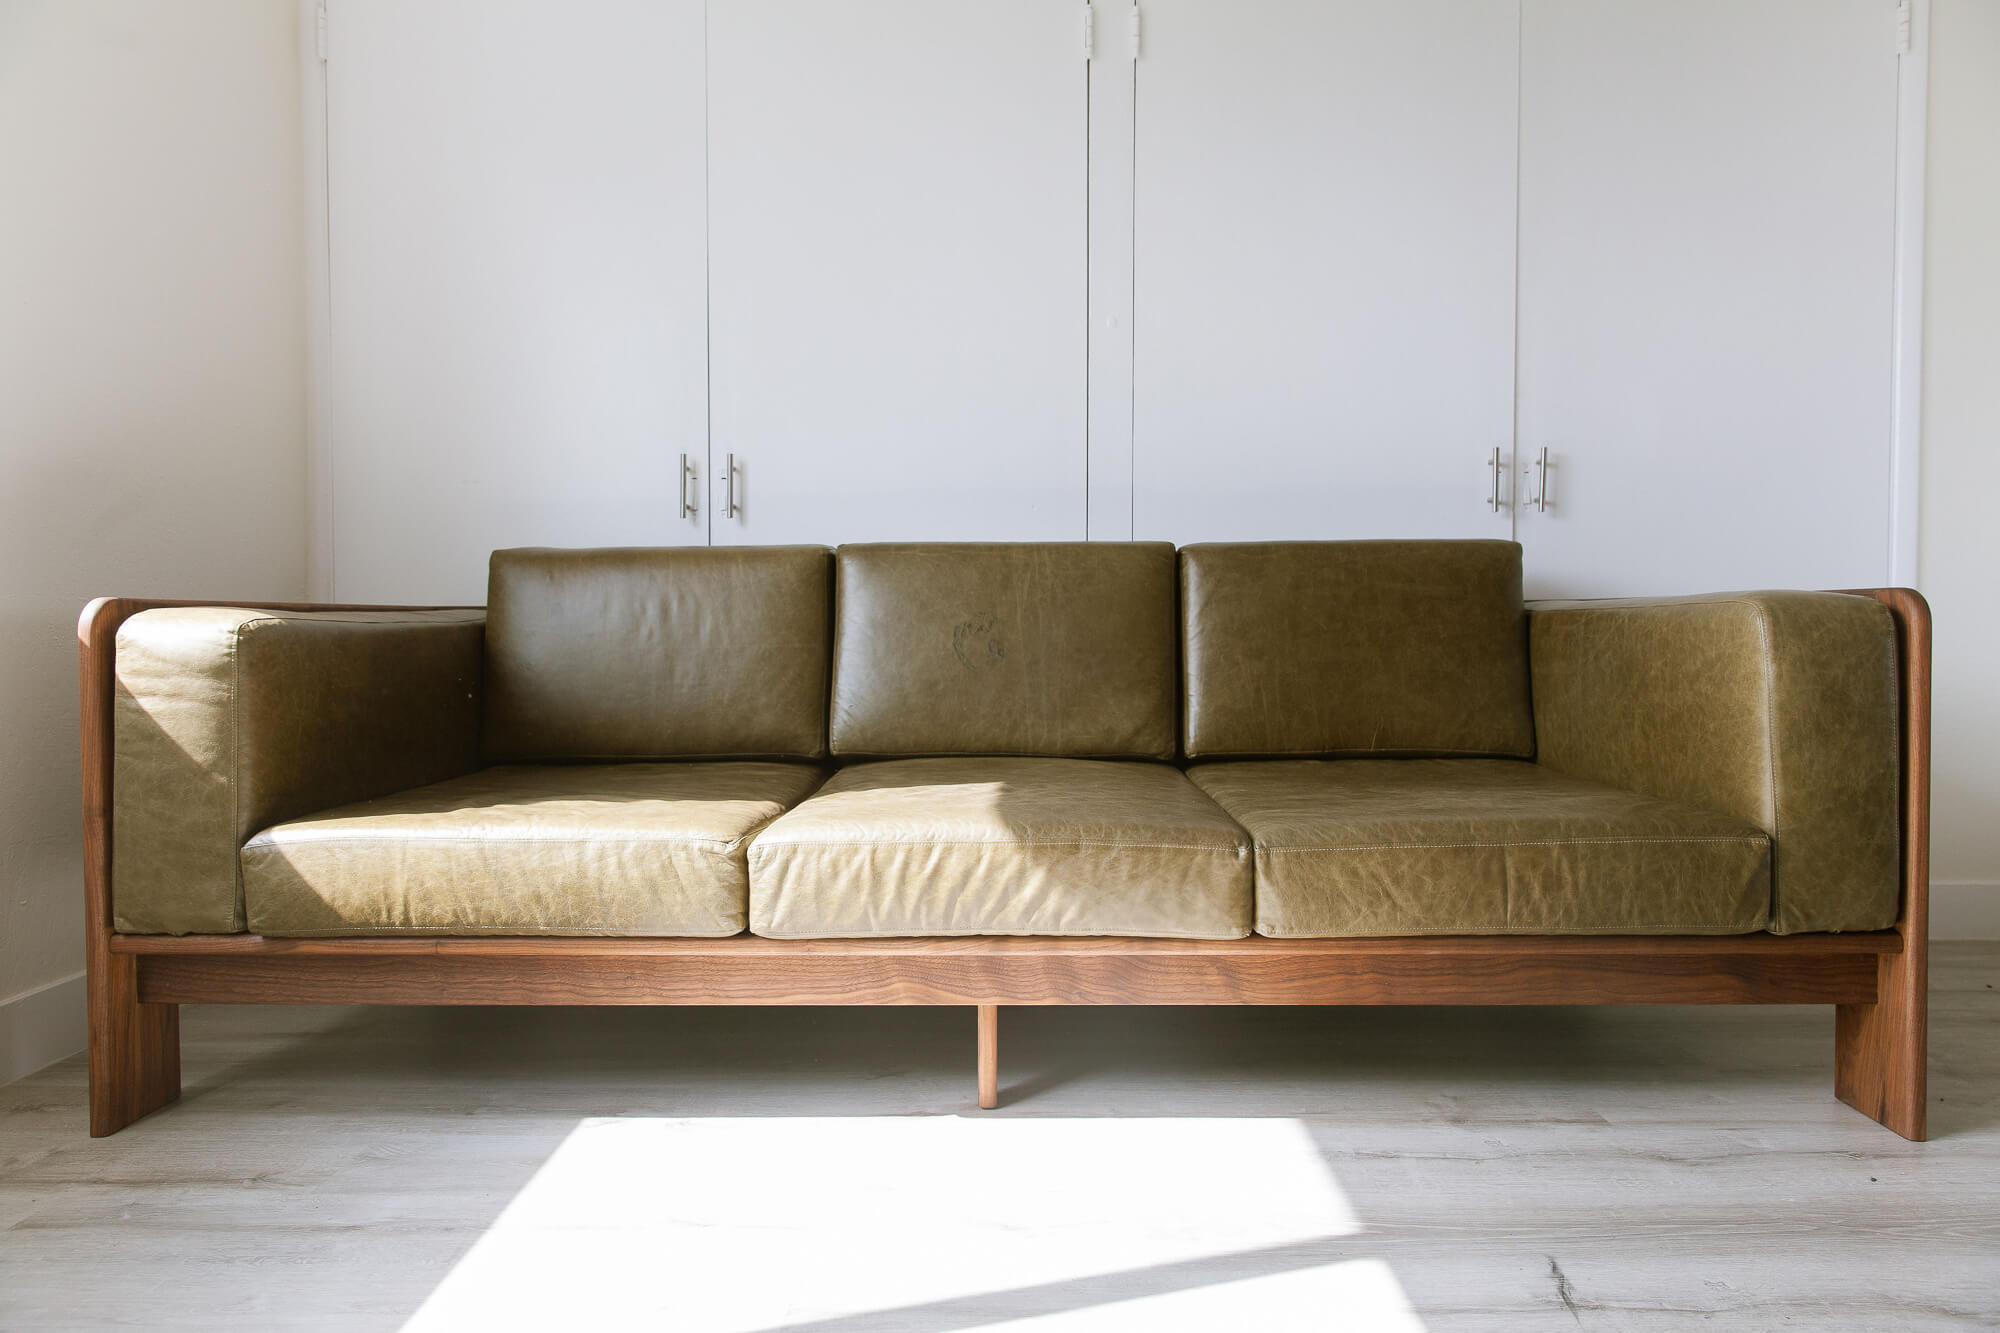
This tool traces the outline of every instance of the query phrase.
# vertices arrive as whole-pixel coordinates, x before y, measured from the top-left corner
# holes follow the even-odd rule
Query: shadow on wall
[[[75,973],[82,968],[81,851],[74,608],[66,616],[32,603],[41,600],[9,588],[0,594],[0,708],[4,708],[0,748],[0,1002]],[[0,1069],[0,1081],[18,1071]]]
[[[135,440],[168,438],[137,429],[114,442],[93,431],[33,441],[33,452],[8,453],[9,441],[0,437],[0,659],[0,701],[5,701],[0,748],[0,999],[76,974],[83,966],[77,617],[92,596],[118,594],[194,597],[239,593],[283,600],[303,595],[303,560],[294,519],[275,520],[263,465],[246,465],[241,476],[217,479],[211,495],[198,504],[175,503],[186,491],[207,486],[210,466],[160,447],[135,463]],[[239,508],[264,516],[247,523],[227,518]]]

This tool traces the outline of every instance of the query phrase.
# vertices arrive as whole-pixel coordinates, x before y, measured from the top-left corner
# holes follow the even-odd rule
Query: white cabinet
[[[1079,539],[1084,537],[1087,76],[1076,0],[940,3],[936,0],[711,0],[708,16],[713,541],[719,544],[887,539]],[[734,515],[725,464],[734,455]]]
[[[1533,593],[1601,595],[1757,587],[1867,587],[1888,578],[1897,64],[1893,6],[1878,0],[1677,0],[1669,4],[1607,4],[1600,0],[1525,0],[1522,46],[1519,457],[1526,466],[1550,450],[1549,509],[1523,506],[1517,519]]]
[[[1885,582],[1890,568],[1898,198],[1921,199],[1898,152],[1898,105],[1915,106],[1888,0],[1145,0],[1143,50],[1126,7],[1060,0],[330,0],[326,70],[331,351],[326,373],[335,595],[355,600],[478,600],[490,548],[526,544],[843,542],[882,539],[1519,537],[1534,593],[1586,595]],[[1552,460],[1542,507],[1534,462]]]
[[[327,74],[334,596],[344,600],[483,602],[488,551],[512,545],[668,544],[705,541],[705,515],[681,516],[680,454],[707,472],[702,3],[683,0],[330,0]]]
[[[1176,541],[1414,536],[1511,536],[1511,511],[1489,505],[1491,452],[1512,450],[1518,5],[1512,0],[1146,0],[1143,48],[1136,67],[1132,487],[1132,535]]]

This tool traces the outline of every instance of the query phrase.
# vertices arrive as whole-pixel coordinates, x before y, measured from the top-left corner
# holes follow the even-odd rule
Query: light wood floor
[[[184,1010],[186,1094],[179,1104],[106,1141],[86,1139],[80,1057],[0,1089],[0,1327],[11,1329],[654,1328],[822,1333],[972,1329],[1907,1329],[2000,1327],[2000,944],[1940,947],[1932,999],[1932,1143],[1908,1144],[1832,1100],[1830,1010],[1003,1010],[1001,1111],[975,1111],[971,1010]]]

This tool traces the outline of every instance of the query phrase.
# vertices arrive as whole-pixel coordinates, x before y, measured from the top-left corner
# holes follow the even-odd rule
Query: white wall
[[[0,0],[0,567],[0,1081],[81,1046],[81,933],[74,618],[89,596],[110,593],[273,598],[302,596],[305,584],[305,276],[298,31],[293,0]],[[1941,931],[2000,935],[2000,499],[2000,224],[2000,9],[1989,0],[1934,0],[1931,78],[1921,583],[1937,610],[1936,855]]]
[[[1933,0],[1930,72],[1920,586],[1932,603],[1936,622],[1933,869],[1938,933],[2000,937],[2000,7],[1991,0]]]
[[[304,293],[300,87],[296,10],[288,0],[0,0],[0,1081],[81,1047],[81,881],[75,621],[87,598],[104,594],[296,598],[304,594]]]

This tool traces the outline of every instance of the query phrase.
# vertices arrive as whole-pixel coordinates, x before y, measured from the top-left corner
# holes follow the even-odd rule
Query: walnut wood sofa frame
[[[999,1005],[1834,1004],[1836,1096],[1909,1140],[1925,1138],[1931,625],[1927,603],[1910,588],[1857,590],[1888,605],[1897,624],[1901,689],[1902,891],[1898,922],[1891,931],[1781,936],[1511,936],[1209,941],[1129,938],[721,939],[515,937],[268,939],[252,935],[158,936],[115,933],[111,906],[114,652],[118,627],[131,615],[158,606],[225,605],[284,611],[409,609],[305,604],[98,599],[86,608],[79,623],[89,1031],[90,1134],[108,1136],[179,1097],[178,1005],[190,1003],[466,1005],[963,1005],[977,1008],[978,1105],[996,1106]]]

